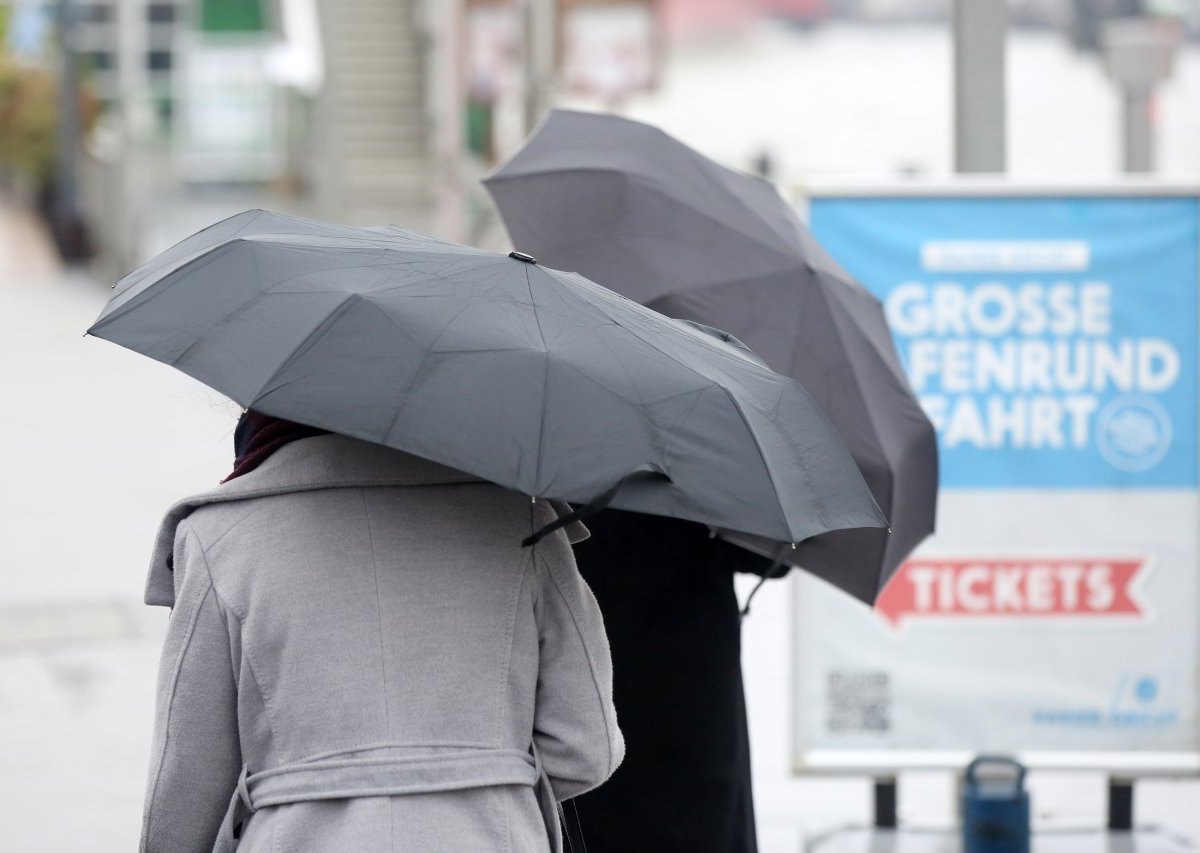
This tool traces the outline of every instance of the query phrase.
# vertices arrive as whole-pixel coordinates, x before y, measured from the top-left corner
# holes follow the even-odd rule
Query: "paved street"
[[[58,270],[37,222],[4,205],[0,210],[0,389],[4,412],[0,430],[7,487],[0,494],[0,715],[0,852],[5,853],[113,853],[135,849],[148,748],[159,639],[168,614],[140,605],[142,578],[157,518],[174,497],[218,480],[230,461],[229,436],[236,409],[178,373],[81,334],[102,306],[107,289],[82,275]]]

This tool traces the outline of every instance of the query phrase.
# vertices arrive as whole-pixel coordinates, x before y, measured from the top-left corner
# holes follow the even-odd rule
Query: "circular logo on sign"
[[[1104,459],[1119,470],[1132,473],[1142,472],[1154,467],[1163,459],[1169,449],[1172,438],[1171,420],[1166,410],[1159,402],[1147,396],[1121,396],[1110,401],[1101,411],[1098,419],[1097,446]]]
[[[1149,703],[1154,701],[1158,694],[1158,687],[1156,679],[1148,676],[1140,679],[1135,686],[1135,694],[1138,700],[1143,703]]]

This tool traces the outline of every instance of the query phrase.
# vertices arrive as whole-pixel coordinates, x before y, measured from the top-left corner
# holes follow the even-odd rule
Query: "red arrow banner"
[[[877,601],[876,610],[894,626],[906,620],[929,618],[1049,618],[1139,616],[1144,612],[1132,594],[1131,587],[1148,562],[1145,558],[941,558],[908,560],[897,571]]]

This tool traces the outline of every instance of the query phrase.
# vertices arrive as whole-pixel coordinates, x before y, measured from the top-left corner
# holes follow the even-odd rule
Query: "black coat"
[[[739,548],[710,537],[707,529],[694,523],[608,509],[586,521],[593,537],[575,547],[578,565],[600,604],[612,650],[615,706],[627,746],[625,761],[606,784],[566,805],[568,824],[577,818],[589,853],[674,853],[751,853],[757,849],[751,788],[749,744],[740,661],[740,626],[733,580],[735,571],[764,572],[770,564]]]

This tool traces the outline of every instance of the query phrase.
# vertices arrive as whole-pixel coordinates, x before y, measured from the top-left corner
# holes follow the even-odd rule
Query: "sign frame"
[[[802,220],[809,222],[811,199],[887,199],[891,200],[1003,198],[1007,199],[1172,198],[1200,199],[1200,182],[1146,178],[1118,179],[1099,181],[1035,181],[1007,179],[1001,176],[961,176],[942,179],[812,179],[793,186],[789,196]],[[796,707],[799,681],[804,677],[805,658],[801,619],[804,590],[796,578],[790,577],[791,656],[789,702],[791,768],[794,776],[835,775],[890,777],[902,771],[960,771],[975,755],[966,749],[929,750],[867,749],[806,749],[800,741],[804,709]],[[1200,778],[1200,743],[1194,751],[1164,752],[1140,751],[1018,751],[1014,757],[1034,770],[1105,772],[1119,777]],[[1200,583],[1194,609],[1200,621]],[[1200,315],[1195,332],[1200,340]],[[1200,507],[1195,520],[1200,526]]]

